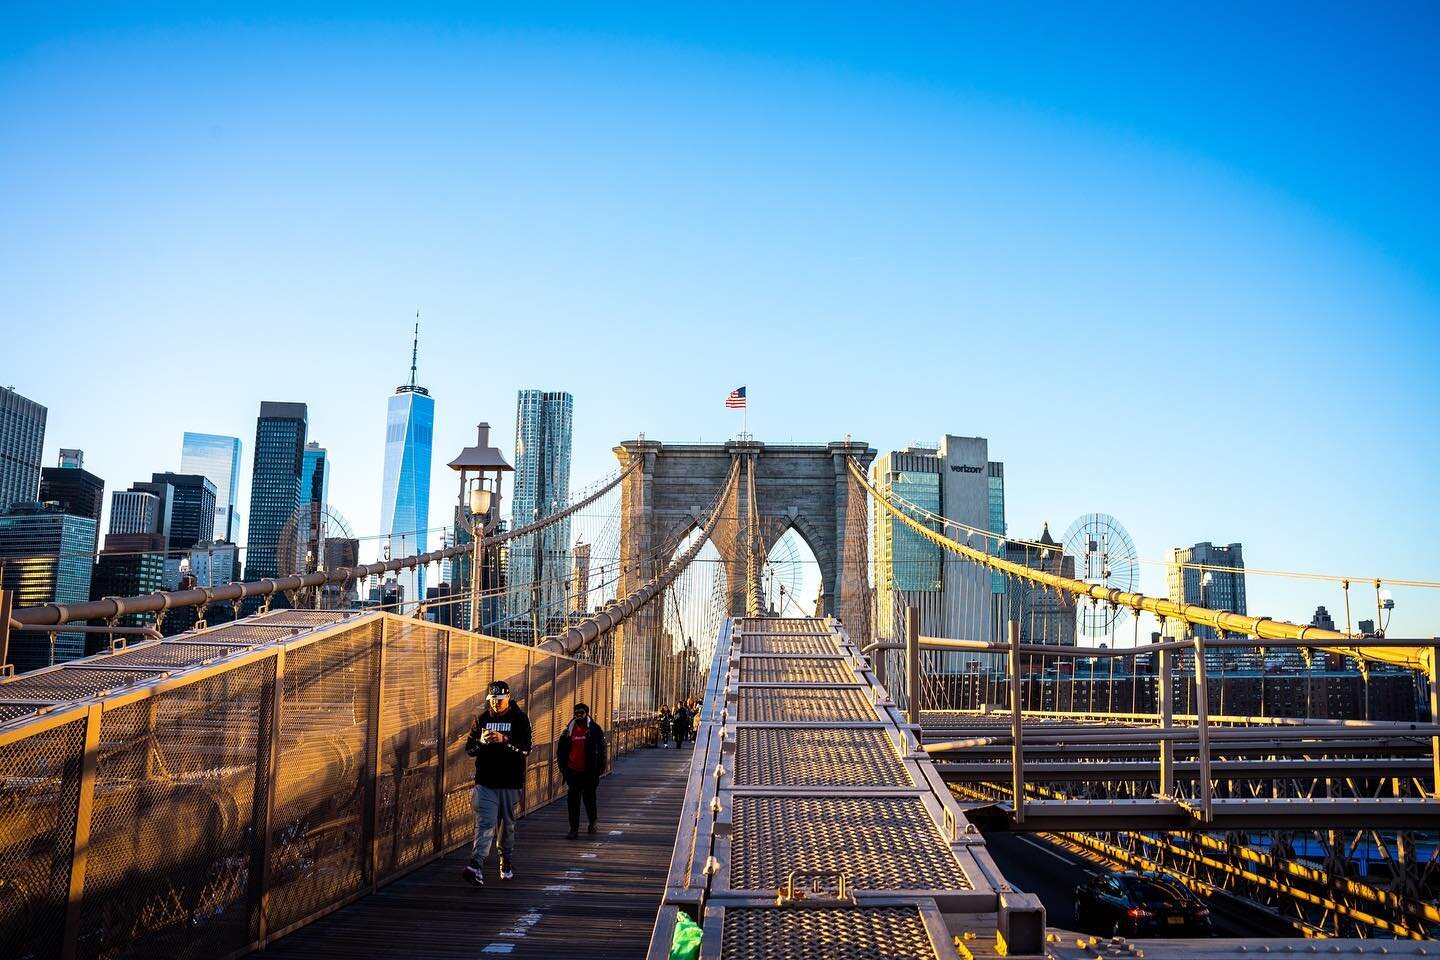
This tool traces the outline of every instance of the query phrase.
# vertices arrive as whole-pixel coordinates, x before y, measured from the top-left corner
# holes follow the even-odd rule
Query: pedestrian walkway
[[[565,840],[568,827],[564,798],[523,818],[518,824],[515,879],[502,883],[492,854],[483,888],[470,887],[460,877],[469,849],[457,851],[278,941],[262,953],[267,957],[318,960],[364,960],[403,956],[411,960],[504,957],[520,960],[584,956],[589,960],[639,960],[648,947],[669,864],[692,748],[643,750],[619,759],[599,787],[600,819],[596,836],[582,834],[578,841]]]

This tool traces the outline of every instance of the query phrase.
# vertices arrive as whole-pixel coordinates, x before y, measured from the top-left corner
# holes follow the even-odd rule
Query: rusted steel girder
[[[1423,670],[1434,679],[1436,672],[1436,654],[1432,646],[1407,647],[1379,644],[1372,646],[1335,646],[1336,642],[1354,642],[1357,638],[1346,633],[1264,617],[1255,617],[1123,591],[1057,575],[1011,562],[951,539],[919,522],[892,504],[873,487],[852,457],[848,462],[851,473],[881,507],[919,534],[944,549],[1001,572],[1078,596],[1087,597],[1136,610],[1143,610],[1164,618],[1173,618],[1195,625],[1209,626],[1219,631],[1250,636],[1263,640],[1325,641],[1326,648],[1349,656]]]

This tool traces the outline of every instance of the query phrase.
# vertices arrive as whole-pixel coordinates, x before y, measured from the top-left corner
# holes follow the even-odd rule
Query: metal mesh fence
[[[380,719],[380,750],[377,776],[376,873],[378,878],[409,866],[435,850],[434,826],[436,813],[437,779],[440,769],[438,742],[441,631],[421,621],[395,618],[386,620]]]
[[[266,915],[270,930],[284,929],[363,888],[368,857],[365,804],[371,745],[369,728],[374,689],[374,657],[382,625],[375,621],[287,652],[278,743],[274,807],[270,829],[269,876]]]
[[[131,682],[165,678],[164,672],[76,666],[4,684],[4,692],[40,704],[98,695],[99,709],[77,711],[67,723],[24,704],[0,737],[0,958],[218,957],[252,948],[469,839],[474,829],[469,797],[474,771],[463,745],[492,679],[504,679],[533,724],[534,744],[528,763],[525,809],[535,809],[563,792],[554,763],[554,743],[579,700],[605,725],[612,719],[612,668],[552,656],[506,642],[390,615],[367,615],[331,623],[239,624],[225,629],[272,645],[216,663],[213,655],[243,652],[217,631],[120,652],[96,662],[128,667],[156,663],[172,673],[160,684]],[[76,875],[79,898],[70,902],[72,863],[85,867]],[[254,636],[267,630],[284,636],[276,642]],[[89,835],[77,857],[77,833]]]
[[[152,954],[186,959],[216,957],[238,949],[251,940],[248,889],[255,807],[265,790],[257,791],[257,762],[268,733],[274,666],[273,658],[243,665],[103,713],[95,775],[88,864],[78,925],[76,956],[94,958],[120,957],[142,939]]]
[[[0,956],[22,958],[55,956],[60,951],[69,882],[76,810],[79,798],[86,723],[83,717],[0,749],[0,876],[5,882],[0,891]]]

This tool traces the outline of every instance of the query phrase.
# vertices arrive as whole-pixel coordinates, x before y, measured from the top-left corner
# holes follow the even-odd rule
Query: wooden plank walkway
[[[501,882],[493,853],[486,868],[486,886],[476,889],[461,879],[468,848],[421,868],[361,900],[281,939],[263,952],[263,957],[305,960],[356,960],[402,957],[418,960],[503,957],[519,960],[583,956],[590,960],[635,960],[645,955],[663,891],[693,748],[641,750],[616,761],[612,774],[600,784],[598,834],[585,835],[583,809],[580,840],[570,841],[564,798],[523,817],[518,823],[515,879]]]

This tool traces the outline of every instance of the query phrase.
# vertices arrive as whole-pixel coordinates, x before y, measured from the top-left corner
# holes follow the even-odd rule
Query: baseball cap
[[[490,684],[488,694],[488,698],[498,698],[510,695],[510,689],[508,685],[505,681],[496,681]]]

